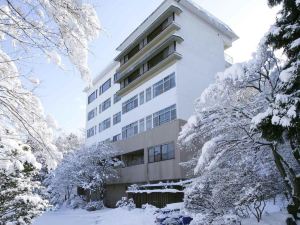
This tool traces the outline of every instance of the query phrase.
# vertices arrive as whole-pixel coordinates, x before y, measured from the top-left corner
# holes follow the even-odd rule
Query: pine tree
[[[283,70],[280,75],[280,89],[279,91],[270,102],[269,112],[258,127],[262,132],[264,138],[270,141],[281,142],[289,142],[294,158],[300,166],[300,52],[300,0],[268,0],[269,5],[273,7],[278,5],[282,6],[277,19],[266,39],[266,43],[275,49],[283,51],[287,58]],[[289,172],[293,178],[291,184],[292,188],[291,191],[292,201],[287,210],[296,217],[297,213],[300,208],[300,178],[293,168],[289,168]],[[276,160],[280,161],[280,159],[274,159]]]

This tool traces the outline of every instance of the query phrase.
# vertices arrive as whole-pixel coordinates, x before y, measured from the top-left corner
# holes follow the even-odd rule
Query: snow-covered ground
[[[104,209],[92,212],[87,211],[82,209],[76,209],[76,210],[65,208],[58,209],[60,210],[45,212],[41,217],[37,218],[33,225],[156,225],[155,222],[156,215],[154,215],[155,208],[140,209],[136,209],[130,210],[120,208],[112,209]],[[284,225],[287,217],[287,214],[281,211],[274,210],[278,207],[270,207],[270,205],[259,224],[254,217],[242,220],[242,225]],[[181,203],[174,204],[168,205],[168,209],[178,208],[182,207]]]
[[[129,211],[125,209],[118,208],[116,209],[105,209],[97,211],[91,212],[84,210],[78,209],[74,210],[70,209],[61,209],[56,211],[52,211],[46,212],[41,216],[37,218],[33,225],[155,225],[155,216],[150,212],[140,209],[136,209]]]

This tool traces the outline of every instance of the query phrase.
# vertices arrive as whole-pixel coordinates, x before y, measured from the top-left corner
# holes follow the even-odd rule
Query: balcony
[[[167,9],[151,24],[138,36],[133,40],[131,44],[122,51],[115,59],[116,61],[120,61],[121,65],[119,71],[123,70],[128,65],[136,59],[142,56],[143,52],[145,52],[158,43],[158,41],[165,37],[165,36],[171,32],[179,29],[179,26],[175,22],[175,15],[182,13],[181,9],[173,5]],[[128,40],[128,37],[121,45]],[[120,47],[116,48],[119,49]]]
[[[117,70],[117,72],[121,72],[127,69],[133,63],[138,59],[142,57],[143,57],[143,55],[153,48],[157,47],[159,44],[165,41],[169,38],[170,34],[172,34],[176,31],[180,29],[180,26],[174,22],[172,22],[159,34],[152,40],[144,46],[129,59],[128,60],[127,62],[121,65],[120,66]]]
[[[119,83],[127,77],[131,75],[131,73],[132,73],[138,69],[144,64],[161,51],[165,48],[171,45],[176,42],[176,43],[180,43],[184,40],[180,37],[175,35],[173,35],[169,37],[163,42],[159,44],[161,45],[156,46],[156,48],[151,51],[149,51],[137,62],[125,70],[121,72],[117,72],[115,75],[114,81]],[[176,46],[173,47],[176,48]]]

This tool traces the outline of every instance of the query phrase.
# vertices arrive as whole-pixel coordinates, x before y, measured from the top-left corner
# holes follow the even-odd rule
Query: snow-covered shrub
[[[96,146],[88,147],[83,147],[69,154],[67,154],[53,174],[49,181],[48,191],[50,192],[52,204],[62,204],[66,201],[76,197],[78,188],[84,190],[84,193],[86,202],[90,202],[92,200],[102,200],[104,196],[104,190],[105,184],[108,180],[117,178],[118,176],[115,166],[119,164],[119,160],[115,158],[117,151],[108,143],[103,143]],[[92,199],[92,193],[96,193],[98,199]]]
[[[130,210],[135,209],[136,207],[136,206],[133,199],[132,198],[128,199],[127,197],[121,197],[123,198],[116,203],[116,207],[125,209]]]
[[[104,206],[103,201],[94,201],[87,203],[87,204],[85,208],[87,211],[92,211],[99,210],[103,208],[104,208]]]
[[[37,190],[41,188],[41,184],[34,179],[42,165],[37,162],[35,157],[32,153],[30,147],[12,140],[8,141],[2,141],[0,140],[0,206],[0,225],[13,224],[20,225],[31,224],[32,219],[45,210],[48,205],[48,202],[44,200],[37,194],[36,195]]]
[[[72,209],[81,208],[85,208],[87,204],[87,203],[82,197],[78,196],[73,196],[75,197],[71,198],[67,201],[65,203],[66,206],[70,206]],[[59,205],[58,206],[59,208]]]

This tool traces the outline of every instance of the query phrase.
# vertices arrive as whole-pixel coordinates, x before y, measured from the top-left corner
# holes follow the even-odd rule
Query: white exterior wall
[[[113,96],[120,88],[119,84],[114,84],[114,75],[118,65],[101,78],[87,94],[88,96],[101,85],[111,77],[112,83],[112,87],[87,106],[87,113],[91,110],[97,107],[97,116],[87,122],[86,130],[97,125],[96,135],[86,139],[86,145],[92,145],[122,133],[122,127],[137,121],[171,105],[176,104],[177,114],[177,119],[187,120],[192,114],[194,110],[194,102],[208,85],[213,82],[216,73],[225,70],[224,47],[225,44],[231,43],[232,39],[221,32],[211,25],[206,22],[189,9],[173,0],[166,0],[161,4],[159,8],[138,27],[136,31],[123,42],[117,49],[122,50],[129,44],[158,17],[172,4],[180,8],[183,11],[175,17],[175,23],[181,27],[175,34],[183,38],[183,41],[177,45],[177,52],[181,54],[182,58],[175,63],[168,67],[134,89],[124,96],[120,101],[115,104],[113,102]],[[144,104],[126,113],[121,115],[121,122],[113,126],[113,115],[122,111],[122,103],[143,91],[168,75],[175,71],[176,87],[152,99],[148,102],[145,100]],[[111,106],[103,112],[99,114],[99,104],[111,96]],[[111,127],[99,133],[99,123],[110,117],[111,119]]]
[[[178,102],[178,116],[180,119],[187,120],[192,114],[194,110],[194,100],[200,96],[202,92],[208,85],[214,81],[215,73],[225,70],[224,49],[224,43],[221,35],[212,27],[192,13],[183,7],[180,8],[184,11],[180,15],[176,17],[175,21],[179,24],[181,28],[176,34],[180,36],[185,40],[180,44],[179,44],[177,49],[180,54],[182,54],[182,58],[178,63],[177,69],[178,75],[178,90],[177,94]]]
[[[123,97],[120,101],[115,104],[113,102],[113,96],[119,89],[119,84],[113,84],[113,77],[116,68],[110,72],[97,82],[92,89],[88,91],[88,96],[101,85],[111,77],[112,81],[112,87],[110,88],[91,103],[87,107],[87,113],[96,107],[98,107],[98,111],[96,116],[89,121],[87,120],[86,130],[94,126],[98,126],[97,127],[96,135],[86,139],[86,145],[89,146],[105,140],[109,138],[112,139],[113,136],[122,133],[122,127],[123,127],[148,116],[160,110],[177,103],[176,95],[177,81],[176,63],[164,70],[151,79],[135,89],[128,94]],[[154,98],[147,102],[145,98],[145,103],[137,107],[126,113],[121,115],[121,122],[113,126],[113,115],[121,111],[122,111],[122,103],[143,91],[146,99],[145,90],[160,80],[169,75],[175,71],[176,86],[169,90]],[[99,133],[99,123],[110,117],[111,119],[111,127]],[[99,105],[111,96],[111,106],[107,109],[99,114]],[[146,120],[145,123],[146,126]]]

